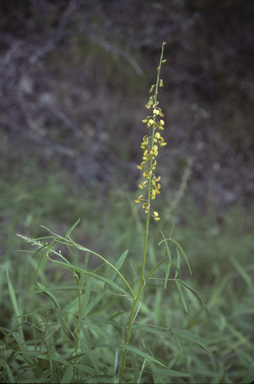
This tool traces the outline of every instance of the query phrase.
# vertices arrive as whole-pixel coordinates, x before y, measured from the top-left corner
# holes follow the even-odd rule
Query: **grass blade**
[[[137,348],[129,345],[121,344],[123,345],[119,345],[128,351],[132,353],[134,353],[144,358],[148,359],[148,360],[160,365],[166,368],[165,364],[164,364],[160,361],[154,358],[148,354]]]
[[[183,255],[188,266],[190,274],[192,275],[191,267],[190,266],[186,255],[182,248],[179,244],[178,242],[171,238],[170,241],[172,241],[179,249]]]
[[[81,221],[80,217],[72,226],[68,231],[65,236],[65,238],[71,237],[70,236],[70,235],[75,228],[79,223]]]

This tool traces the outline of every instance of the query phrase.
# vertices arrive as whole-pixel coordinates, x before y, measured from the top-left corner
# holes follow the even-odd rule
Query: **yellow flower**
[[[153,217],[155,221],[161,220],[160,219],[158,215],[158,212],[154,211]]]
[[[137,200],[134,201],[135,203],[140,204],[143,200],[143,195],[140,195]]]
[[[148,129],[151,125],[155,124],[154,123],[154,120],[152,119],[150,119],[147,124]]]
[[[142,189],[146,186],[147,182],[148,181],[144,181],[143,183],[139,185],[139,188]]]
[[[142,170],[143,169],[145,164],[147,163],[145,161],[141,163],[140,166],[137,166],[138,169]]]

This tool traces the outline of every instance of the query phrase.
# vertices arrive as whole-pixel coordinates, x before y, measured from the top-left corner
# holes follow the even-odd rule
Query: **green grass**
[[[220,213],[211,201],[202,210],[188,194],[187,173],[181,177],[181,184],[175,194],[167,192],[157,200],[150,214],[150,192],[160,189],[159,178],[147,176],[154,173],[155,131],[159,110],[156,106],[159,77],[158,73],[155,95],[150,103],[155,109],[145,122],[153,129],[152,136],[142,142],[144,166],[150,171],[143,175],[148,187],[147,201],[130,192],[127,187],[106,189],[94,181],[87,187],[80,187],[68,172],[56,160],[45,167],[40,167],[40,155],[18,164],[9,172],[6,149],[1,159],[3,173],[0,183],[2,207],[0,227],[1,235],[0,303],[1,307],[0,340],[1,355],[0,364],[0,382],[81,382],[94,383],[98,382],[163,383],[207,382],[220,383],[251,382],[254,378],[254,366],[252,354],[253,282],[253,211],[240,204]],[[148,225],[150,215],[157,219],[156,211],[160,212],[161,221],[150,222],[150,232],[148,237]],[[174,220],[176,225],[172,239]]]
[[[209,213],[204,217],[193,201],[185,199],[173,214],[176,222],[175,239],[181,242],[189,257],[194,276],[189,279],[187,269],[182,269],[183,279],[201,295],[210,312],[210,323],[197,298],[184,289],[189,313],[184,312],[175,283],[171,283],[169,292],[151,287],[147,289],[145,301],[141,309],[142,322],[167,327],[174,327],[192,331],[214,356],[213,358],[195,344],[185,339],[181,339],[183,354],[174,338],[144,333],[141,340],[138,333],[133,336],[132,343],[168,361],[170,369],[191,373],[191,378],[174,378],[172,382],[209,382],[218,383],[251,382],[254,378],[252,353],[253,283],[253,215],[240,206],[225,211],[222,217]],[[35,167],[23,172],[23,179],[15,180],[15,188],[7,188],[9,180],[1,179],[1,194],[3,203],[1,227],[1,259],[0,282],[1,326],[9,331],[1,334],[1,355],[10,367],[10,359],[21,353],[20,339],[19,322],[10,318],[41,306],[51,306],[51,310],[35,314],[25,320],[21,318],[28,357],[34,346],[28,342],[38,336],[38,347],[45,332],[54,332],[40,357],[20,358],[14,367],[24,364],[23,379],[28,380],[32,372],[25,369],[29,364],[37,364],[38,373],[41,366],[51,364],[55,367],[59,378],[64,376],[63,365],[57,361],[49,361],[45,351],[56,339],[58,343],[56,347],[57,354],[68,356],[73,346],[67,331],[63,329],[58,337],[57,328],[60,316],[59,310],[53,306],[49,295],[31,293],[38,261],[29,255],[30,248],[16,236],[16,232],[33,236],[42,236],[46,233],[38,224],[43,223],[62,235],[68,230],[68,224],[78,217],[83,219],[72,235],[75,241],[95,250],[114,263],[125,249],[129,249],[129,257],[120,270],[135,282],[141,248],[139,235],[142,231],[142,224],[133,202],[133,194],[121,191],[103,195],[98,199],[93,199],[94,190],[68,188],[70,175],[59,172],[57,177],[48,175],[47,183],[42,182]],[[46,264],[38,282],[49,288],[74,285],[72,274]],[[105,296],[102,304],[94,308],[92,316],[112,316],[129,308],[128,302],[119,301],[117,297]],[[159,254],[157,244],[161,241],[159,230],[167,225],[170,231],[171,222],[160,222],[155,226],[149,249],[152,260]],[[107,377],[116,357],[97,344],[96,355],[100,365],[110,367],[108,372],[100,373]],[[75,291],[68,291],[68,295],[60,290],[53,293],[62,309],[76,297]],[[65,315],[71,331],[75,324],[75,317]],[[92,270],[102,264],[94,257],[89,263]],[[101,285],[96,282],[90,298],[95,298]],[[151,382],[152,378],[144,369],[142,382]],[[94,373],[92,363],[87,361],[84,365]],[[7,366],[2,363],[7,376],[1,376],[6,382],[8,374]],[[141,358],[129,363],[134,365],[143,362]],[[106,325],[104,329],[112,333],[112,326]],[[38,325],[35,330],[29,323],[33,321]],[[119,212],[123,212],[125,223],[121,220]],[[24,253],[17,252],[20,248],[28,251]],[[98,336],[94,331],[92,336],[95,340]],[[86,371],[85,378],[92,377]],[[6,271],[9,271],[9,286]],[[32,190],[32,198],[27,198]],[[180,220],[184,212],[185,220]],[[104,266],[96,272],[102,272]],[[13,373],[9,372],[10,381]]]

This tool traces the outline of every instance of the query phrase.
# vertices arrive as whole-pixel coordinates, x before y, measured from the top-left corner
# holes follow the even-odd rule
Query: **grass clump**
[[[152,208],[156,197],[160,194],[160,176],[155,175],[159,148],[166,145],[159,131],[164,129],[163,111],[158,106],[158,89],[164,85],[160,77],[165,43],[163,43],[156,83],[150,88],[153,93],[145,107],[152,108],[152,115],[146,117],[143,121],[152,132],[144,137],[141,146],[143,153],[142,163],[137,167],[142,171],[142,180],[139,185],[140,190],[146,190],[134,201],[141,205],[145,213],[145,225],[142,256],[139,263],[132,265],[132,273],[125,274],[124,264],[128,259],[128,251],[123,252],[116,262],[110,262],[108,258],[74,241],[71,234],[81,220],[79,218],[63,237],[44,227],[50,235],[35,238],[19,235],[23,240],[36,247],[36,251],[25,251],[33,256],[29,264],[30,272],[34,277],[33,293],[28,310],[25,314],[20,311],[15,288],[7,270],[6,274],[11,301],[15,312],[16,326],[11,330],[1,326],[2,339],[0,340],[2,352],[0,379],[5,382],[60,382],[64,383],[77,382],[87,383],[106,382],[167,382],[190,377],[190,373],[183,370],[175,370],[179,354],[183,353],[183,344],[192,342],[209,355],[207,348],[190,329],[178,329],[174,325],[182,321],[182,316],[179,312],[173,315],[167,305],[168,299],[175,300],[171,285],[176,284],[176,289],[184,310],[188,314],[186,295],[203,307],[208,319],[209,313],[202,299],[193,287],[183,280],[181,269],[181,257],[185,262],[191,274],[191,269],[186,255],[180,244],[172,238],[174,223],[167,237],[162,232],[162,239],[159,243],[160,255],[153,256],[153,265],[147,269],[147,263],[150,232],[149,231],[151,218],[157,223],[160,219],[159,213]],[[91,254],[103,263],[94,269],[89,268],[89,258]],[[152,348],[156,338],[158,345],[156,356]],[[63,271],[62,277],[54,278],[54,272]],[[136,256],[139,260],[139,251]]]

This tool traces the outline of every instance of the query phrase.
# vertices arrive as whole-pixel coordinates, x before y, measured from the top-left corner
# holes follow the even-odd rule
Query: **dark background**
[[[164,88],[160,88],[159,101],[165,116],[164,138],[168,143],[159,156],[160,171],[162,179],[161,203],[166,222],[174,218],[179,225],[192,225],[194,221],[211,234],[212,242],[222,236],[228,225],[235,227],[231,239],[246,231],[252,221],[252,210],[254,186],[253,172],[254,142],[253,118],[254,80],[253,72],[254,62],[254,1],[243,1],[146,1],[90,1],[2,0],[0,4],[0,85],[0,147],[2,214],[1,212],[3,254],[7,253],[6,238],[13,245],[17,230],[30,235],[39,234],[39,224],[52,224],[57,227],[69,226],[81,216],[93,221],[102,235],[101,248],[105,246],[110,220],[119,215],[122,199],[120,191],[135,196],[140,175],[136,167],[141,158],[140,143],[147,130],[141,122],[147,113],[146,107],[149,87],[155,82],[162,41],[166,41],[165,56],[167,60],[162,69]],[[98,247],[98,235],[93,242],[91,233],[85,239]],[[223,244],[233,241],[224,238]]]

